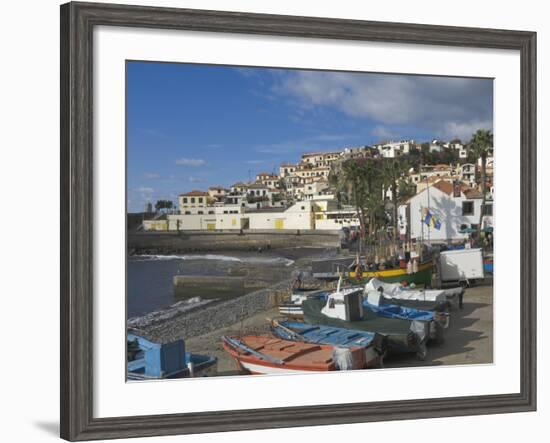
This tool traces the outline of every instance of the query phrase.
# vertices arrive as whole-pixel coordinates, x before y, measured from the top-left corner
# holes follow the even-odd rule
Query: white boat
[[[289,301],[278,304],[279,314],[285,317],[296,319],[303,319],[303,310],[302,305],[305,300],[312,299],[321,299],[326,298],[328,292],[324,290],[293,290]]]

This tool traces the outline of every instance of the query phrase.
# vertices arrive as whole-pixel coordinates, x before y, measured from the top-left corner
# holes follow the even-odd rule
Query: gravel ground
[[[445,341],[441,344],[429,346],[427,359],[421,362],[413,355],[388,357],[385,361],[385,366],[389,368],[396,367],[406,367],[489,363],[493,362],[493,285],[484,285],[467,289],[464,298],[464,306],[462,310],[456,309],[451,312],[451,323],[445,335]],[[274,308],[255,315],[229,327],[216,330],[208,334],[186,340],[186,347],[188,351],[216,356],[218,360],[218,375],[238,375],[236,364],[222,348],[220,337],[226,335],[258,334],[267,333],[269,329],[266,318],[277,317],[278,311]]]

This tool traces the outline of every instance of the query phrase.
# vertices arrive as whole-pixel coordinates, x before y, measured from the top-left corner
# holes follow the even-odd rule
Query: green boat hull
[[[424,334],[425,338],[421,339],[418,334],[411,330],[411,320],[405,320],[381,317],[368,310],[364,310],[364,319],[350,322],[339,319],[326,316],[321,311],[326,302],[322,300],[307,300],[302,303],[305,323],[314,324],[319,324],[348,329],[362,330],[379,333],[387,337],[387,354],[417,353],[424,356],[426,352],[426,342],[429,335],[429,324],[424,324],[427,322],[417,322],[417,325],[422,323],[427,329]]]
[[[404,273],[397,275],[384,275],[387,274],[383,272],[370,275],[375,273],[363,273],[363,277],[361,281],[355,277],[355,273],[350,273],[349,279],[352,284],[363,284],[371,278],[377,277],[376,278],[382,281],[390,283],[396,283],[407,282],[410,286],[411,282],[417,285],[431,286],[432,280],[432,267],[410,274]]]

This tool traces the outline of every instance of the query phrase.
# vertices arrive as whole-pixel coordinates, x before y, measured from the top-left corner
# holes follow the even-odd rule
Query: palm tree
[[[397,242],[398,222],[398,214],[399,194],[400,182],[402,181],[403,175],[407,170],[408,168],[407,162],[403,159],[399,158],[384,159],[383,169],[382,170],[384,185],[388,187],[391,190],[392,212],[391,220],[392,219],[394,242]],[[385,196],[385,190],[384,192],[384,198]]]
[[[375,232],[377,223],[383,210],[382,191],[382,177],[380,161],[376,159],[364,158],[346,160],[342,165],[341,173],[338,182],[339,185],[347,188],[350,198],[355,206],[359,220],[361,233],[361,239],[365,239],[368,233],[369,236]],[[360,253],[361,251],[361,241],[360,243]]]
[[[477,232],[477,237],[479,240],[482,226],[482,220],[485,212],[486,200],[486,161],[493,147],[493,136],[492,131],[480,129],[473,135],[470,144],[470,149],[474,154],[476,158],[481,159],[481,177],[482,201]]]

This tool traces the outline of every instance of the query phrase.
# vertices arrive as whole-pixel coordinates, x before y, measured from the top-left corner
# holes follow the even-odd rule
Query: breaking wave
[[[141,255],[133,256],[132,259],[141,261],[170,260],[208,260],[247,263],[256,264],[280,264],[285,266],[289,266],[293,264],[294,260],[289,259],[282,257],[240,257],[212,254],[191,254],[187,255]]]

